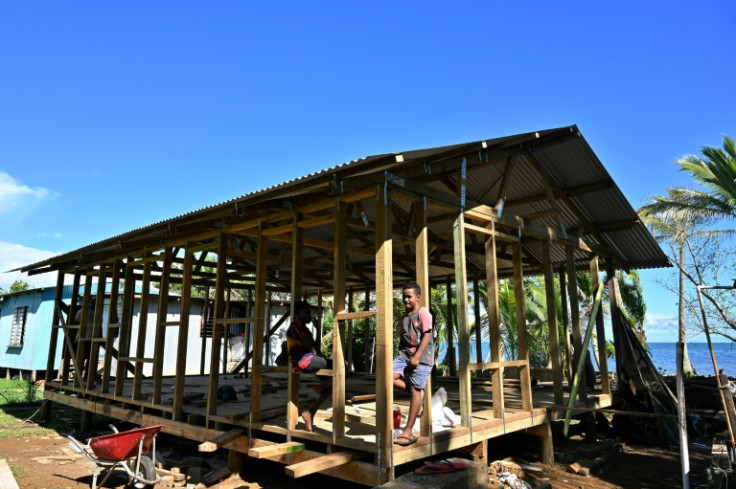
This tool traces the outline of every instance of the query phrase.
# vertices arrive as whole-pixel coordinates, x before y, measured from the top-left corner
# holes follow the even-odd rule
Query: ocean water
[[[676,343],[664,342],[648,342],[652,361],[661,373],[676,374]],[[699,375],[713,375],[714,371],[710,353],[706,342],[693,342],[687,344],[690,361]],[[719,369],[731,377],[736,377],[736,343],[728,342],[713,343],[714,353]],[[486,343],[482,349],[484,361],[489,361],[489,347]],[[615,371],[615,359],[608,359],[609,371]],[[439,359],[445,359],[446,345],[441,345]],[[475,360],[475,351],[474,344],[471,344],[471,361]]]

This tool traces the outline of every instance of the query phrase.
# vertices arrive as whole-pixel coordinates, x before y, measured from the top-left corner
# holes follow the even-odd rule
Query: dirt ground
[[[524,440],[502,438],[500,443],[495,443],[489,449],[489,461],[511,457],[515,462],[533,465],[525,471],[525,479],[534,486],[547,482],[555,489],[672,488],[681,486],[679,452],[630,442],[615,438],[603,439],[592,443],[574,435],[568,440],[555,442],[556,463],[552,466],[534,462],[534,452]],[[68,440],[56,435],[38,437],[7,438],[0,441],[0,458],[6,458],[21,488],[61,488],[78,489],[91,487],[94,463],[68,449]],[[295,480],[285,476],[283,465],[246,458],[240,476],[232,476],[213,486],[222,489],[279,489],[339,487],[346,489],[357,489],[361,486],[318,475]],[[709,448],[695,446],[691,448],[691,487],[695,488],[705,483],[704,469],[710,462]],[[192,450],[187,442],[162,435],[158,448],[164,458],[180,457],[182,450]],[[104,485],[108,488],[123,488],[127,481],[123,472],[119,472]],[[589,476],[570,473],[569,465],[578,462],[584,472],[586,467],[593,467]],[[169,487],[180,487],[184,482],[171,483]],[[172,444],[178,448],[177,454],[169,448]],[[222,456],[216,462],[225,463]]]

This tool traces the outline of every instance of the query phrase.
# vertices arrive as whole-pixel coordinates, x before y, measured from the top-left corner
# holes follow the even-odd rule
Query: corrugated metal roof
[[[504,164],[493,164],[494,157],[503,163],[505,156],[515,155],[515,160],[504,187],[504,194],[510,202],[531,197],[542,197],[537,201],[507,207],[503,215],[530,215],[549,210],[544,183],[538,172],[539,166],[563,196],[557,196],[555,201],[563,227],[570,229],[577,226],[579,214],[593,229],[600,228],[597,233],[586,238],[619,254],[620,266],[654,267],[667,266],[667,259],[638,218],[633,209],[575,126],[561,128],[453,145],[370,156],[338,165],[143,227],[100,241],[71,252],[24,267],[20,270],[41,272],[46,268],[67,266],[70,261],[91,253],[113,253],[118,246],[146,239],[164,239],[187,225],[195,227],[199,233],[202,227],[213,226],[216,219],[238,222],[247,211],[267,202],[278,203],[278,199],[294,198],[303,194],[324,192],[324,185],[340,181],[351,181],[359,185],[369,176],[380,177],[385,170],[397,175],[420,175],[422,184],[438,192],[451,193],[450,187],[457,184],[458,174],[456,164],[465,156],[470,168],[467,183],[468,199],[491,205],[495,204],[504,171]],[[312,236],[329,237],[335,226],[327,225],[309,230]],[[605,230],[605,226],[626,221],[634,223],[630,229]],[[447,223],[430,223],[431,233],[440,234],[446,231]],[[555,217],[542,217],[536,222],[558,228]],[[579,193],[580,188],[597,185],[602,187],[591,193]],[[371,203],[366,201],[364,207],[369,216],[373,211]],[[450,162],[444,171],[441,162]],[[529,247],[529,253],[534,255],[534,247]],[[553,251],[557,259],[560,251]]]

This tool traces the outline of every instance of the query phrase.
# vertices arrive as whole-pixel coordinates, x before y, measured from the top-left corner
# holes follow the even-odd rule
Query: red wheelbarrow
[[[157,425],[120,432],[111,424],[114,433],[89,439],[86,447],[72,436],[65,434],[61,434],[69,439],[76,449],[85,454],[95,465],[92,485],[92,489],[97,489],[97,478],[102,470],[109,470],[99,484],[103,486],[115,469],[122,468],[128,475],[129,484],[137,489],[141,489],[155,485],[159,480],[155,471],[156,461],[155,438],[164,425]],[[152,449],[152,457],[145,455]]]

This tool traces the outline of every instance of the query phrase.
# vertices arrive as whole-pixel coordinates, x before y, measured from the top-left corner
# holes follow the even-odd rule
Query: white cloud
[[[0,172],[0,217],[11,216],[26,215],[40,203],[49,197],[50,193],[48,189],[41,187],[31,188],[17,180],[5,172]]]
[[[51,251],[34,249],[19,244],[2,241],[0,241],[0,288],[7,290],[14,281],[21,280],[28,282],[32,288],[55,286],[57,277],[55,273],[48,273],[30,276],[24,273],[18,272],[5,273],[10,270],[41,261],[59,254]]]

